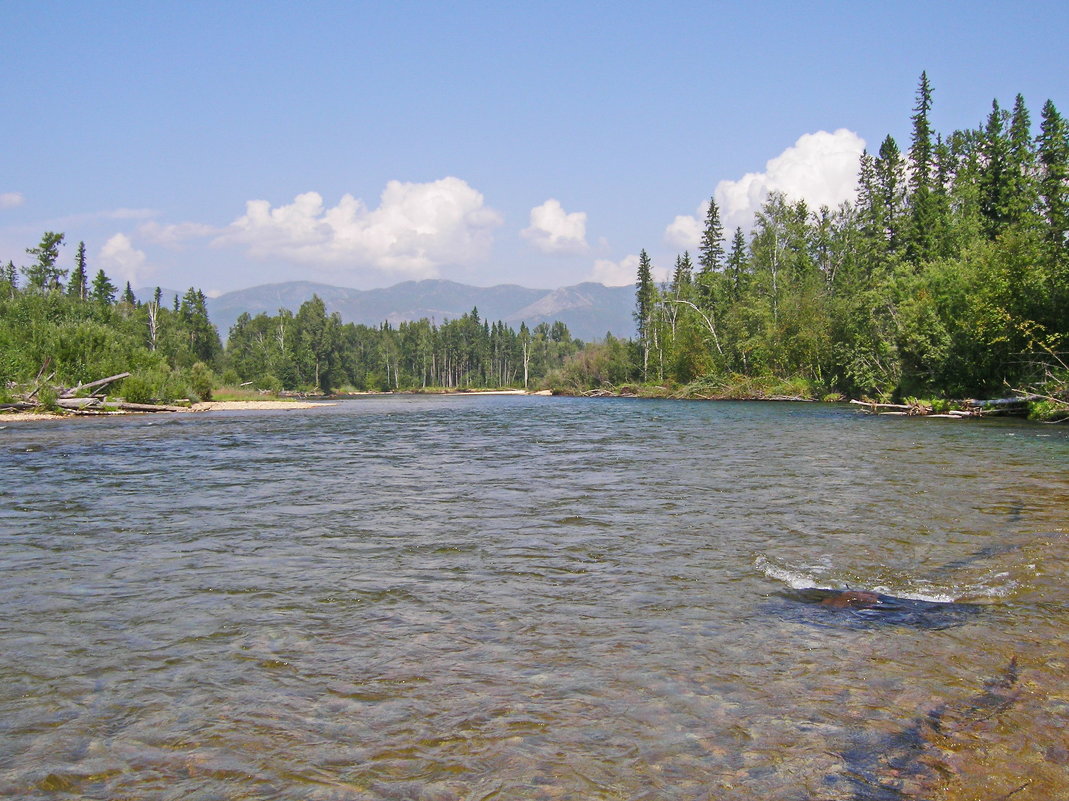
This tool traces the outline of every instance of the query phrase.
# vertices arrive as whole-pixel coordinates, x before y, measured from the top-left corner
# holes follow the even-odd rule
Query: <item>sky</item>
[[[425,277],[485,286],[507,283],[546,289],[592,280],[616,286],[634,282],[639,250],[646,249],[662,277],[685,248],[694,253],[707,202],[715,196],[728,230],[747,226],[770,189],[817,206],[854,198],[859,153],[891,135],[906,150],[919,75],[925,70],[933,87],[932,124],[942,133],[982,125],[995,98],[1006,108],[1022,93],[1037,129],[1045,100],[1069,114],[1069,3],[1061,2],[543,2],[145,2],[0,0],[0,262],[25,266],[45,230],[67,235],[59,264],[70,267],[79,241],[85,241],[90,275],[102,268],[116,283],[183,290],[194,285],[210,295],[267,283],[302,280],[366,289]]]

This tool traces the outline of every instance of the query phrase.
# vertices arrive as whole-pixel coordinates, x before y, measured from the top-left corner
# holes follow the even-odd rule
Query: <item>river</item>
[[[1069,588],[1069,429],[1025,423],[870,417],[838,404],[722,403],[528,397],[402,396],[359,399],[305,412],[220,412],[0,425],[0,797],[112,799],[760,799],[764,801],[1043,800],[1069,797]],[[822,605],[810,588],[866,590],[905,599],[910,615]]]

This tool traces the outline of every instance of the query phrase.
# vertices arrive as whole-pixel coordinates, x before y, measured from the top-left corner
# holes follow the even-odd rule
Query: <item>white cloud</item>
[[[604,284],[606,286],[621,286],[634,285],[637,281],[639,255],[630,255],[618,262],[606,259],[599,259],[595,261],[591,275],[587,280]]]
[[[698,208],[694,216],[686,215],[678,215],[666,228],[664,238],[666,243],[681,249],[696,248],[699,244],[706,214],[708,210],[709,201],[705,200]]]
[[[589,247],[586,241],[586,212],[566,213],[557,199],[550,198],[539,206],[532,208],[530,214],[530,226],[521,232],[521,236],[545,253],[582,253],[587,251]]]
[[[152,209],[142,209],[119,208],[102,212],[100,216],[111,219],[145,219],[157,216],[159,212]]]
[[[24,196],[18,192],[7,192],[3,193],[0,193],[0,209],[16,208],[26,202]]]
[[[138,227],[137,231],[140,238],[171,248],[177,248],[187,241],[194,239],[220,235],[221,231],[219,228],[206,224],[191,222],[164,225],[154,221],[149,221]]]
[[[804,200],[814,211],[824,204],[833,207],[855,197],[859,162],[866,143],[857,134],[846,129],[839,129],[832,133],[821,131],[801,136],[794,145],[766,163],[764,172],[745,174],[741,179],[720,181],[714,191],[726,237],[736,226],[748,230],[752,225],[754,216],[772,191],[782,191],[791,201]],[[678,247],[697,248],[709,204],[706,200],[692,216],[678,216],[665,229],[665,241]]]
[[[463,264],[486,257],[492,244],[492,230],[503,223],[497,211],[484,205],[483,195],[459,178],[449,177],[429,183],[388,182],[377,209],[369,210],[362,201],[346,193],[333,208],[325,208],[322,197],[314,191],[298,195],[291,204],[272,208],[267,200],[253,200],[246,203],[246,212],[214,240],[218,244],[245,244],[252,256],[259,258],[281,258],[295,262],[325,266],[371,268],[415,278],[434,277],[440,264]]]
[[[128,281],[136,287],[141,279],[147,274],[146,265],[146,256],[144,252],[135,248],[129,237],[121,233],[117,233],[105,242],[99,253],[99,259],[105,272],[120,283]]]

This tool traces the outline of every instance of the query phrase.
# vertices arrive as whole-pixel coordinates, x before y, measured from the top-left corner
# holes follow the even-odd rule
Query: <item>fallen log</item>
[[[71,398],[79,391],[92,388],[104,386],[113,382],[130,376],[129,371],[118,374],[83,384],[77,386],[66,390],[60,394],[60,398]]]
[[[56,405],[67,410],[82,410],[90,408],[98,408],[102,406],[100,399],[94,397],[76,398],[64,398],[62,397],[56,400]]]
[[[988,409],[993,409],[1008,408],[1027,406],[1030,402],[1043,399],[1038,395],[1025,395],[1012,397],[984,400],[970,399],[963,401],[963,404],[973,408]]]

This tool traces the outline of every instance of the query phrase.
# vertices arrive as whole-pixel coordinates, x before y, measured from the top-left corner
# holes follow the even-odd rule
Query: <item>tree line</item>
[[[150,302],[138,301],[128,283],[121,293],[101,269],[90,281],[84,243],[79,243],[72,268],[59,267],[64,233],[47,232],[27,253],[33,260],[19,271],[12,262],[0,268],[0,377],[6,387],[49,373],[71,385],[122,371],[134,373],[121,390],[161,400],[209,394],[218,383],[245,384],[268,390],[387,390],[488,387],[549,387],[578,391],[645,382],[692,395],[706,387],[768,380],[788,384],[804,395],[838,394],[879,398],[985,396],[1047,379],[1065,390],[1065,349],[1069,328],[1069,126],[1050,100],[1042,107],[1038,131],[1020,94],[1008,110],[995,101],[982,125],[943,136],[930,123],[934,90],[922,72],[911,119],[911,139],[905,151],[888,135],[875,153],[861,155],[856,201],[815,209],[775,191],[763,203],[748,234],[739,227],[726,236],[715,199],[711,199],[697,253],[678,254],[669,282],[657,283],[647,251],[640,253],[634,315],[638,337],[581,343],[559,322],[515,329],[482,319],[477,309],[440,325],[428,320],[371,326],[342,322],[317,296],[294,311],[240,316],[223,346],[206,312],[204,294],[194,288],[164,305],[159,288]]]
[[[375,326],[342,322],[338,313],[327,314],[323,301],[316,296],[302,305],[296,314],[284,309],[277,314],[241,315],[229,332],[225,363],[240,379],[268,389],[323,388],[343,387],[365,391],[380,391],[443,388],[527,387],[540,382],[584,345],[571,336],[564,322],[541,323],[530,329],[522,322],[518,332],[501,322],[492,323],[481,318],[477,309],[437,325],[426,319]]]
[[[336,389],[382,391],[436,388],[527,387],[541,384],[584,347],[561,322],[520,325],[519,330],[482,319],[477,309],[437,325],[428,320],[371,326],[343,323],[338,314],[327,314],[324,302],[316,295],[294,312],[281,308],[277,314],[241,315],[230,331],[225,348],[209,318],[204,293],[194,287],[167,306],[158,287],[151,301],[138,301],[128,282],[121,293],[101,269],[90,282],[84,242],[78,245],[73,269],[59,266],[65,234],[46,231],[37,247],[26,248],[33,261],[19,270],[11,261],[0,270],[0,377],[8,394],[16,385],[47,376],[55,385],[72,386],[124,371],[134,374],[116,388],[141,400],[170,400],[183,397],[204,398],[219,384],[243,384],[266,390],[330,391]]]
[[[996,393],[1039,377],[1054,364],[1069,335],[1069,126],[1050,100],[1043,105],[1038,133],[1020,94],[1008,110],[995,101],[983,125],[973,129],[937,135],[930,122],[933,91],[926,74],[921,74],[913,111],[911,143],[905,151],[888,135],[875,153],[862,154],[856,202],[815,209],[773,191],[757,213],[748,237],[738,228],[726,239],[715,198],[709,205],[695,265],[689,252],[678,255],[671,281],[659,286],[653,279],[653,266],[645,250],[640,257],[635,313],[641,362],[637,367],[646,381],[687,383],[699,378],[729,375],[792,378],[816,391],[888,397],[925,394],[955,397]]]

